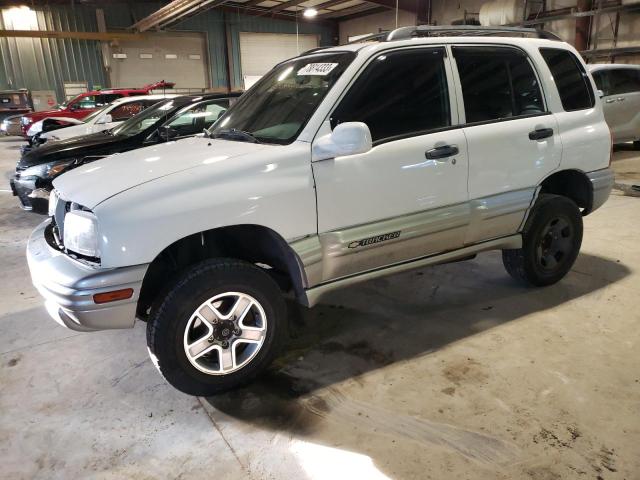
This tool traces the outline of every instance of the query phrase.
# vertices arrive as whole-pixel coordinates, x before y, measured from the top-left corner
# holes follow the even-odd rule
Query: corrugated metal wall
[[[99,42],[83,40],[24,38],[0,38],[0,58],[2,65],[0,69],[0,89],[28,88],[32,90],[55,90],[60,102],[64,99],[63,83],[68,82],[88,81],[90,87],[106,85],[105,73],[102,64]],[[0,17],[0,29],[17,29],[62,30],[97,31],[95,10],[88,8],[68,8],[46,7],[35,11],[35,18],[27,18],[18,11],[7,8],[2,10]]]

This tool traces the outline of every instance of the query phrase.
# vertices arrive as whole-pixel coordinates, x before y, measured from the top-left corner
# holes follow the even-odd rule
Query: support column
[[[576,17],[576,25],[574,46],[579,51],[588,50],[591,17]],[[577,10],[580,12],[592,10],[592,0],[578,0],[577,5]]]

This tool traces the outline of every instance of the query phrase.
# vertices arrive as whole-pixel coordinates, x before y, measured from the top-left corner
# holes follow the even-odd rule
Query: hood
[[[69,138],[45,144],[37,148],[32,149],[22,157],[17,166],[25,168],[46,163],[74,158],[80,158],[90,155],[108,155],[119,152],[119,147],[129,138],[120,136],[115,136],[105,132],[100,132],[92,134]]]
[[[60,113],[67,110],[61,109],[53,109],[51,110],[47,110],[27,113],[21,116],[31,119],[32,121],[36,121],[51,116],[60,115]]]
[[[119,154],[81,166],[66,173],[54,180],[53,184],[63,198],[75,202],[88,208],[93,208],[103,201],[117,194],[141,184],[179,172],[199,167],[204,168],[209,165],[273,147],[266,145],[218,139],[214,140],[201,137],[192,137],[178,141],[159,144]]]
[[[115,127],[118,123],[104,124],[98,125],[105,128],[98,128],[94,129],[95,125],[82,122],[81,123],[45,132],[41,134],[41,138],[51,139],[55,137],[60,140],[64,139],[68,139],[80,136],[88,135],[92,133]]]

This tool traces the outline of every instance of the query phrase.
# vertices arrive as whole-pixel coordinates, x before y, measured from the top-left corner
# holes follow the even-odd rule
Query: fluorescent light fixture
[[[315,9],[313,8],[308,8],[304,10],[303,16],[308,18],[312,18],[316,16],[318,13],[319,12]]]

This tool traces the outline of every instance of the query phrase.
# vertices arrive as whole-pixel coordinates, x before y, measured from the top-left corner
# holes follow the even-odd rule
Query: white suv
[[[204,136],[146,147],[74,169],[55,180],[49,218],[32,233],[27,253],[33,281],[46,300],[50,314],[64,326],[83,331],[132,327],[136,317],[146,321],[149,352],[160,371],[173,386],[189,394],[210,395],[249,381],[269,363],[285,335],[287,320],[284,293],[289,293],[304,305],[314,306],[324,293],[353,283],[414,268],[469,258],[482,251],[501,249],[508,273],[533,287],[554,284],[569,271],[578,254],[582,238],[582,218],[605,203],[613,183],[610,161],[611,138],[592,81],[574,48],[546,35],[533,30],[412,27],[395,31],[378,40],[312,51],[277,65],[231,107]]]
[[[614,143],[633,142],[636,149],[640,149],[640,66],[636,65],[614,64],[593,64],[588,66],[602,98],[605,118],[610,128]]]

